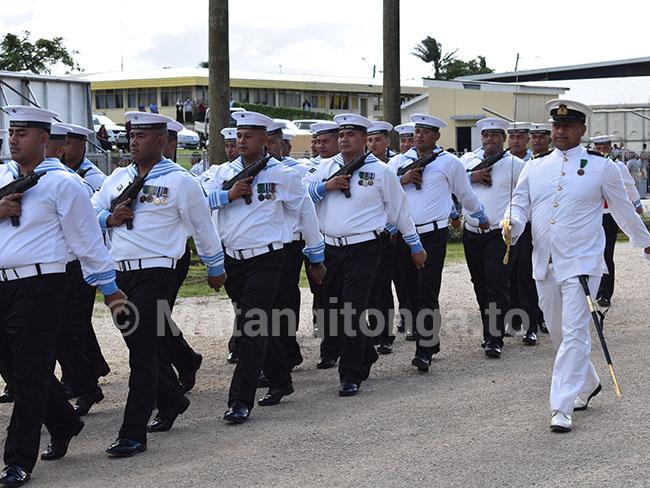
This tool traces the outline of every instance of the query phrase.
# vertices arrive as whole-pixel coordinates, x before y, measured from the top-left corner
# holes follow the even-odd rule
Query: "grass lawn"
[[[179,293],[179,297],[188,297],[205,296],[214,294],[213,290],[208,287],[206,280],[206,268],[200,262],[196,256],[193,256],[189,271],[186,279]],[[445,264],[447,265],[454,264],[464,260],[464,254],[462,244],[453,242],[448,242],[447,253]],[[308,282],[304,270],[301,274],[300,287],[309,287]],[[225,293],[223,289],[217,294],[225,298]]]

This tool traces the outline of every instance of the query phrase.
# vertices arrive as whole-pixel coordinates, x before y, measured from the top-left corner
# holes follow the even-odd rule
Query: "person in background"
[[[192,123],[193,121],[193,104],[192,100],[188,97],[187,97],[184,103],[184,119],[185,123]]]
[[[112,145],[108,139],[109,137],[108,133],[104,125],[101,125],[98,131],[97,132],[96,136],[101,146],[105,151],[109,151],[112,149]]]
[[[183,111],[184,107],[183,103],[179,98],[176,103],[176,121],[180,123],[184,123],[184,116]]]

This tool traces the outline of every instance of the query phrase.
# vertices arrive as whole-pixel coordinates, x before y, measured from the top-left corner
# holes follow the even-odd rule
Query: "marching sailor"
[[[510,232],[513,244],[524,230],[529,218],[532,225],[533,251],[533,270],[541,306],[556,354],[550,393],[551,429],[557,432],[566,432],[572,429],[572,411],[586,409],[590,399],[600,391],[600,381],[590,360],[591,340],[589,325],[591,316],[579,277],[588,277],[588,286],[592,296],[596,293],[604,267],[603,256],[605,238],[601,223],[603,202],[607,200],[612,216],[630,239],[632,246],[644,248],[644,257],[650,261],[650,235],[629,201],[617,166],[598,152],[585,149],[580,143],[586,131],[586,120],[592,109],[581,103],[563,99],[547,101],[546,107],[553,121],[552,138],[555,149],[539,156],[523,170],[513,196],[512,211],[506,210],[502,224],[506,241]]]

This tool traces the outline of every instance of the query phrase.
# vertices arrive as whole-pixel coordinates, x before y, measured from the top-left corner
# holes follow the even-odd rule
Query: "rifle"
[[[508,150],[507,149],[499,152],[489,157],[484,159],[476,166],[470,170],[467,171],[474,172],[489,168],[495,164],[503,158],[505,154]]]
[[[0,200],[10,195],[18,193],[23,193],[36,185],[41,177],[45,175],[45,172],[34,173],[33,171],[28,174],[17,178],[0,189]],[[20,224],[20,218],[17,216],[11,216],[11,222],[13,227],[18,227]]]
[[[128,207],[132,209],[139,193],[144,185],[147,175],[143,176],[136,176],[132,182],[128,184],[126,188],[112,201],[109,210],[111,213],[115,211],[116,207],[128,199],[132,199]],[[133,223],[132,219],[127,219],[125,222],[128,230],[133,230]]]
[[[443,151],[434,152],[433,153],[420,158],[414,161],[406,166],[399,168],[397,172],[397,176],[402,176],[411,170],[421,168],[423,169],[429,164],[436,160],[436,159]],[[416,190],[420,190],[422,185],[415,184]]]
[[[250,177],[254,177],[264,169],[265,169],[268,163],[273,158],[272,154],[268,154],[260,160],[246,167],[229,180],[223,184],[222,189],[227,191],[231,189],[237,182]],[[247,205],[251,205],[252,200],[250,195],[244,195],[243,197]]]
[[[85,169],[79,168],[76,171],[76,173],[82,178],[84,178],[87,173],[93,168],[91,167],[89,167]]]
[[[330,180],[338,176],[344,176],[351,175],[357,170],[364,164],[366,159],[373,151],[369,151],[362,156],[346,164],[328,178],[324,180],[325,182]],[[341,188],[341,192],[345,195],[346,198],[350,198],[351,196],[349,188],[347,189]]]

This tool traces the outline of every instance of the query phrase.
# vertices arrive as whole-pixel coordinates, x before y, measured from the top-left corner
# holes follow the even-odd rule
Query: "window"
[[[142,104],[146,107],[153,103],[157,103],[157,88],[152,88],[148,89],[138,89],[138,104]]]
[[[306,92],[305,95],[305,100],[309,102],[311,109],[324,108],[326,107],[325,100],[325,96],[322,94],[314,92]]]
[[[255,89],[250,91],[253,91],[252,98],[253,103],[273,106],[275,103],[275,94],[274,90],[264,89]]]
[[[301,97],[301,93],[298,91],[278,91],[278,106],[282,107],[293,108],[300,108],[302,103]]]
[[[161,88],[161,106],[166,106],[170,107],[175,106],[178,101],[184,102],[188,97],[192,99],[192,92],[191,88],[187,87],[182,88],[180,87],[167,87],[165,88]]]
[[[250,102],[249,97],[249,90],[245,88],[237,88],[231,90],[231,96],[232,98],[235,102],[248,103]]]
[[[205,103],[207,103],[209,99],[209,90],[207,86],[195,86],[195,91],[196,95],[195,99],[200,102],[201,100]]]
[[[122,90],[97,90],[95,94],[95,104],[97,109],[123,108],[123,94]]]
[[[127,91],[127,107],[130,108],[137,108],[138,106],[138,102],[137,104],[138,99],[137,94],[137,89],[130,89],[128,90]]]
[[[339,110],[345,110],[349,109],[349,98],[348,94],[334,93],[330,95],[330,109]]]

